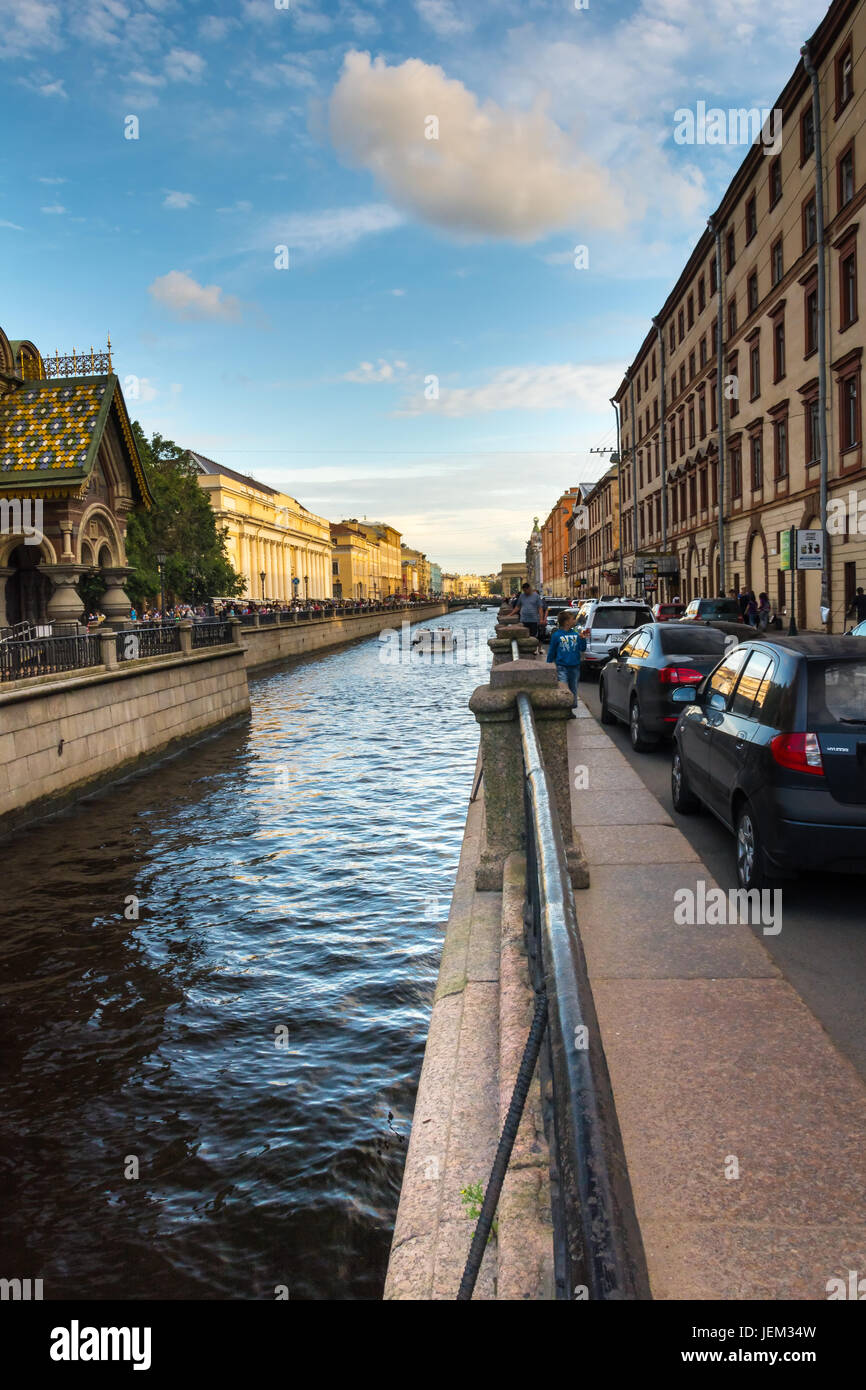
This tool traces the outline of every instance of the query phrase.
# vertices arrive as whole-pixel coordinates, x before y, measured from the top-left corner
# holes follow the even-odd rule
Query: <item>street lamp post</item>
[[[266,601],[265,600],[265,588],[266,572],[262,571],[260,574],[261,588],[262,602]]]
[[[160,583],[160,592],[161,602],[160,606],[161,622],[165,622],[165,578],[164,574],[167,555],[164,551],[159,551],[156,557],[159,569]]]
[[[309,579],[306,574],[304,577],[305,595],[306,599],[309,599]]]

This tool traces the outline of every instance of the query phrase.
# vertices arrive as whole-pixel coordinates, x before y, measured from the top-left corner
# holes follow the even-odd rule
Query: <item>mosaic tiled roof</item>
[[[40,487],[82,488],[90,475],[112,406],[116,411],[130,466],[143,500],[149,502],[149,492],[115,374],[99,377],[61,378],[29,381],[0,399],[0,490]]]

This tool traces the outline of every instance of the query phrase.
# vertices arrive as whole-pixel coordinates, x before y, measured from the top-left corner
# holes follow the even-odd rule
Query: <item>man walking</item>
[[[848,615],[855,615],[858,624],[866,618],[866,595],[862,586],[857,587],[856,594],[848,611]]]
[[[543,597],[540,593],[532,590],[529,582],[524,582],[515,606],[520,621],[527,629],[531,636],[538,637],[539,627],[544,625],[546,621],[546,608]]]

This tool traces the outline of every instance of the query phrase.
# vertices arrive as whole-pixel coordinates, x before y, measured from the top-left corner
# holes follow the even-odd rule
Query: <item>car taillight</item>
[[[817,775],[824,775],[822,757],[817,735],[811,732],[803,733],[780,734],[771,740],[770,747],[774,759],[780,766],[797,771]]]
[[[661,684],[678,685],[696,685],[704,679],[703,673],[693,668],[672,666],[662,668],[659,672],[659,680]]]

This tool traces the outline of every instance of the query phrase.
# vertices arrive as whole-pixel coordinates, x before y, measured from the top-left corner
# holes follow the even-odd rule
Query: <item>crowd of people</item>
[[[130,621],[145,623],[171,622],[185,619],[202,621],[211,618],[223,619],[257,614],[296,613],[314,617],[329,616],[333,614],[360,613],[386,608],[412,607],[432,601],[437,597],[414,593],[409,596],[393,595],[380,599],[349,599],[337,598],[315,599],[296,599],[289,601],[255,601],[248,599],[219,599],[196,605],[180,602],[166,606],[164,611],[157,605],[132,606]],[[97,626],[105,620],[105,615],[97,610],[88,613],[88,626]]]

